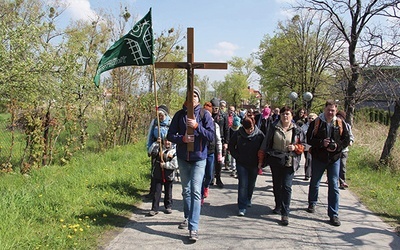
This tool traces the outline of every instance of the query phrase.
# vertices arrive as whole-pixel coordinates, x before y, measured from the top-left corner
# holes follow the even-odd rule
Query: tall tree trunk
[[[382,153],[381,152],[380,162],[387,164],[393,148],[395,144],[397,137],[398,131],[400,124],[400,99],[395,102],[394,112],[391,118],[390,119],[390,125],[388,135],[386,140],[384,146]]]

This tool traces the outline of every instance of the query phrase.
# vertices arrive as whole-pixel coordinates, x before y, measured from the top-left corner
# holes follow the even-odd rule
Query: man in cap
[[[207,149],[208,142],[214,140],[214,122],[209,112],[201,113],[202,106],[200,104],[201,91],[194,86],[193,103],[195,119],[187,118],[187,100],[184,104],[181,110],[177,111],[173,118],[167,135],[167,139],[176,145],[176,152],[181,180],[183,201],[184,220],[179,226],[180,229],[189,229],[189,240],[193,241],[197,241],[201,207],[201,191],[205,170],[208,147]],[[193,136],[187,134],[187,127],[193,128],[194,132]],[[188,151],[187,143],[193,143],[194,151]]]

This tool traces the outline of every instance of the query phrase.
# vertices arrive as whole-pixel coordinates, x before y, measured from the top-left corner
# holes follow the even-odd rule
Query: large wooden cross
[[[193,119],[195,118],[194,115],[193,99],[194,91],[194,85],[193,81],[194,77],[194,69],[227,69],[227,63],[214,63],[198,62],[194,62],[194,28],[187,28],[187,62],[156,62],[155,65],[156,68],[168,68],[187,69],[187,117]],[[194,146],[193,141],[192,143],[188,143],[187,151],[194,151]],[[192,136],[194,132],[193,128],[187,127],[187,134]]]

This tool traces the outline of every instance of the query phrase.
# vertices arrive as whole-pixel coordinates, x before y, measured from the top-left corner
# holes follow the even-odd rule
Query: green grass
[[[349,154],[347,172],[347,178],[350,185],[350,190],[358,196],[361,202],[369,208],[373,212],[382,218],[386,222],[396,228],[396,232],[400,234],[400,172],[396,163],[399,163],[399,146],[397,142],[393,152],[392,167],[380,168],[380,170],[374,170],[378,164],[380,155],[382,151],[388,128],[376,123],[372,124],[368,124],[364,127],[359,127],[355,130],[356,142],[350,149]]]
[[[1,249],[97,249],[98,240],[106,231],[124,226],[127,222],[132,211],[140,202],[140,195],[148,190],[150,164],[144,148],[144,141],[137,144],[114,149],[101,154],[87,154],[76,159],[66,166],[62,167],[58,166],[45,167],[34,171],[29,175],[13,174],[2,174],[0,185],[2,200],[0,204],[0,217],[2,221],[0,229],[0,243]]]

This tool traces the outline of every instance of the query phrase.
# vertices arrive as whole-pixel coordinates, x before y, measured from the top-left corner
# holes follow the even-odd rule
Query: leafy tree
[[[216,96],[224,100],[231,105],[238,107],[242,105],[245,100],[248,101],[250,96],[249,93],[248,88],[254,74],[256,65],[253,57],[245,59],[238,57],[234,57],[227,62],[230,66],[231,72],[225,76],[225,80],[219,83],[215,83],[214,88],[216,91]],[[255,102],[250,104],[256,104]],[[251,100],[254,102],[256,100]]]
[[[279,23],[277,32],[275,36],[271,38],[266,36],[260,45],[259,53],[257,54],[262,64],[255,69],[261,77],[260,83],[263,87],[263,92],[266,92],[270,103],[274,102],[280,105],[286,102],[288,94],[293,91],[300,94],[300,98],[302,98],[302,93],[311,92],[315,98],[320,98],[328,94],[324,87],[333,81],[329,73],[335,58],[341,49],[336,46],[337,40],[337,36],[332,32],[332,28],[327,21],[314,13],[303,13],[293,17],[293,18],[285,23]],[[305,107],[306,101],[302,99],[302,103]]]

